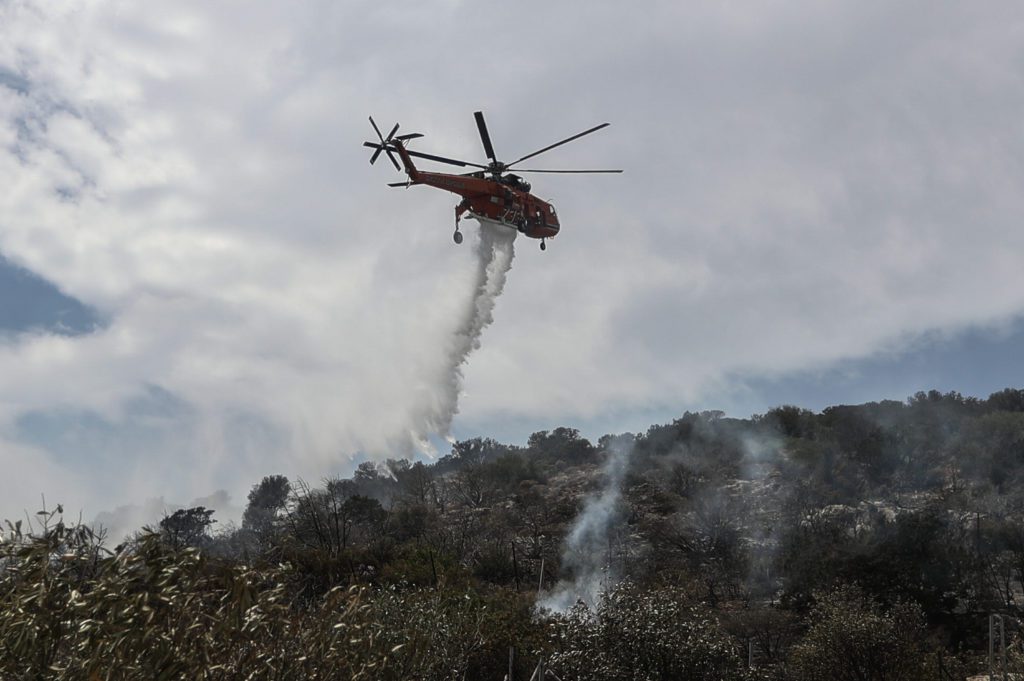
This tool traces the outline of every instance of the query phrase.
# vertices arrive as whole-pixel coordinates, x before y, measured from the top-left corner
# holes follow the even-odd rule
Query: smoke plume
[[[585,501],[582,512],[575,522],[566,540],[562,561],[563,570],[572,577],[559,581],[549,595],[538,604],[540,608],[563,613],[580,601],[592,610],[596,609],[604,593],[614,586],[618,578],[613,569],[611,558],[610,537],[619,519],[619,505],[622,485],[633,448],[632,438],[617,438],[609,445],[609,457],[604,466],[605,487]]]
[[[462,368],[472,352],[480,347],[480,338],[483,331],[493,320],[493,311],[497,298],[502,293],[514,256],[514,242],[517,232],[511,229],[500,227],[487,223],[481,223],[476,251],[478,259],[473,288],[449,345],[445,349],[447,360],[442,366],[442,374],[438,377],[436,402],[430,405],[430,413],[423,421],[432,433],[448,437],[452,421],[458,410],[458,400],[461,390],[463,377]],[[421,435],[418,439],[425,448],[425,440]]]

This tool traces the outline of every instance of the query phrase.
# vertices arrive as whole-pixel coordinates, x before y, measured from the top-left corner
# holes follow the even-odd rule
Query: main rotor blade
[[[487,170],[487,166],[475,163],[462,161],[406,149],[406,151],[410,156],[463,167],[470,166]],[[364,142],[363,146],[376,149],[379,151],[382,150],[382,145],[377,143],[369,142]],[[389,152],[391,148],[389,145]]]
[[[493,161],[497,162],[482,111],[476,111],[474,115],[484,148],[487,157]]]
[[[624,171],[620,169],[603,169],[567,170],[534,169],[519,169],[514,169],[516,173],[587,173],[591,174],[596,173],[621,173]]]
[[[462,161],[433,155],[410,150],[406,150],[409,155],[416,157],[443,163],[445,163],[462,167],[470,166],[485,169],[487,168],[487,166],[475,163]]]
[[[594,132],[610,125],[609,123],[604,123],[543,148],[539,150],[522,157],[506,166],[508,168],[522,161],[533,157],[574,140]]]

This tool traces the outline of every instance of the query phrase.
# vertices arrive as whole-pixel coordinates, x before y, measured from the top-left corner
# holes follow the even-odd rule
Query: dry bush
[[[195,549],[173,550],[155,534],[145,534],[114,552],[105,552],[91,531],[79,525],[69,526],[58,520],[36,535],[11,531],[0,552],[0,677],[31,679],[377,679],[392,653],[380,636],[380,626],[372,620],[360,589],[334,588],[309,607],[296,608],[289,596],[291,575],[286,567],[259,570],[209,560]]]

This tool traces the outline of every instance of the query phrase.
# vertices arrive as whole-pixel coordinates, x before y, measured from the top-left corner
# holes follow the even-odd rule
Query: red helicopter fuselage
[[[553,205],[529,193],[530,185],[514,174],[504,175],[497,179],[486,177],[483,171],[466,175],[461,175],[422,171],[417,169],[401,140],[392,140],[391,144],[400,157],[409,179],[409,185],[427,185],[460,195],[464,198],[455,209],[457,224],[464,213],[482,222],[488,222],[518,230],[526,236],[537,239],[553,238],[559,233],[560,225]]]

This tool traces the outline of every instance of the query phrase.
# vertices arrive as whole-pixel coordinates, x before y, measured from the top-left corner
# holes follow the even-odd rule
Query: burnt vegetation
[[[728,418],[720,412],[691,413],[637,435],[605,436],[594,444],[569,427],[534,433],[523,448],[481,438],[456,443],[449,454],[430,464],[397,459],[359,465],[351,477],[310,482],[270,474],[253,486],[240,527],[216,524],[212,511],[201,507],[179,511],[116,546],[100,530],[64,520],[60,507],[5,526],[0,547],[0,679],[291,679],[476,679],[529,678],[541,661],[561,679],[846,679],[873,680],[960,679],[984,666],[990,613],[1006,615],[1010,670],[1024,672],[1013,627],[1024,605],[1024,390],[1006,389],[983,400],[932,391],[899,401],[830,407],[818,413],[787,405],[748,419]],[[564,540],[586,499],[604,485],[601,471],[613,442],[631,446],[628,470],[601,548],[609,590],[595,613],[581,605],[564,613],[538,612],[539,595],[570,575],[563,566]]]

